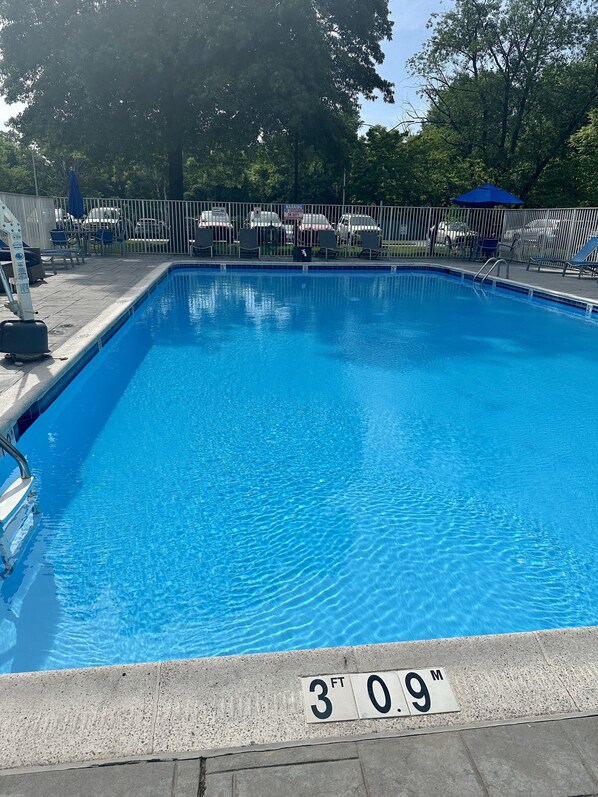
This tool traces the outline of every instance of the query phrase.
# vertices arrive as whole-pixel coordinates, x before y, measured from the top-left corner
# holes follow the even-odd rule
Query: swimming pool
[[[598,435],[592,409],[598,386],[598,328],[594,322],[508,295],[486,295],[451,277],[430,273],[366,274],[243,274],[184,271],[174,272],[19,440],[39,481],[42,522],[30,547],[0,589],[0,668],[5,672],[515,631],[596,624],[598,584],[593,572],[598,546]]]

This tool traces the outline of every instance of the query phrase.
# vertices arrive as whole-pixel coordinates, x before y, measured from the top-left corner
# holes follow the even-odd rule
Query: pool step
[[[19,554],[25,542],[36,525],[39,516],[35,494],[33,490],[33,476],[23,478],[17,478],[0,497],[0,552],[1,564],[0,577],[10,573]]]

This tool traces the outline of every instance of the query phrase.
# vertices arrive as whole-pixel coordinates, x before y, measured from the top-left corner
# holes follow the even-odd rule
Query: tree
[[[447,145],[460,157],[480,159],[505,187],[526,198],[551,161],[565,154],[569,139],[586,121],[598,98],[598,77],[597,18],[595,4],[582,0],[456,0],[454,10],[433,16],[431,23],[433,34],[421,52],[410,61],[412,71],[424,76],[423,95],[430,103],[424,124],[447,132]]]
[[[455,141],[446,144],[452,133],[429,126],[415,134],[386,129],[380,126],[374,126],[359,140],[352,162],[350,174],[350,199],[354,203],[398,205],[443,205],[475,184],[493,181],[494,176],[478,158],[457,156]]]
[[[67,145],[96,159],[120,157],[150,160],[168,159],[170,198],[183,198],[183,153],[234,142],[239,149],[276,131],[290,133],[298,140],[305,119],[317,113],[327,114],[356,107],[359,92],[370,98],[378,91],[392,101],[391,85],[377,74],[376,67],[383,59],[379,41],[390,36],[387,0],[270,0],[235,0],[227,5],[214,0],[177,0],[166,7],[157,0],[104,0],[98,3],[69,0],[56,4],[41,0],[0,0],[0,75],[7,100],[28,103],[14,124],[26,140],[52,146]]]

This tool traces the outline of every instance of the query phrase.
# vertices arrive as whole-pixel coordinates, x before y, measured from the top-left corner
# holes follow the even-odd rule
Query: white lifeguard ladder
[[[22,547],[36,524],[38,512],[36,497],[33,488],[34,480],[25,457],[7,437],[0,435],[0,450],[14,458],[19,468],[19,475],[9,486],[0,497],[0,578],[10,573]],[[0,279],[7,297],[5,305],[23,322],[36,321],[31,297],[20,223],[5,204],[0,203],[0,232],[7,236],[13,267],[16,297],[12,293],[11,286],[0,264]]]

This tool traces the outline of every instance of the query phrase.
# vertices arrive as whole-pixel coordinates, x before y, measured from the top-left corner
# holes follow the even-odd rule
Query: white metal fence
[[[0,193],[0,200],[7,206],[20,222],[22,230],[23,241],[29,246],[41,248],[47,248],[50,244],[50,231],[55,225],[55,203],[52,198],[8,193]]]
[[[478,242],[488,239],[502,241],[501,251],[517,260],[526,261],[530,255],[569,258],[594,234],[598,234],[598,208],[516,210],[450,207],[416,207],[373,205],[366,206],[304,204],[303,208],[304,220],[320,214],[338,234],[340,221],[347,215],[369,216],[380,230],[384,251],[393,257],[418,258],[475,256]],[[238,229],[257,225],[260,242],[265,255],[290,255],[294,244],[317,244],[317,232],[285,217],[285,205],[281,203],[253,203],[198,201],[136,200],[109,198],[90,198],[85,200],[86,213],[102,217],[101,207],[117,209],[122,221],[122,228],[127,238],[127,251],[145,253],[161,251],[176,254],[187,253],[197,224],[213,227],[217,254],[228,255],[237,253]],[[67,198],[55,198],[58,217],[67,219]],[[341,240],[350,255],[361,250],[357,240]]]

